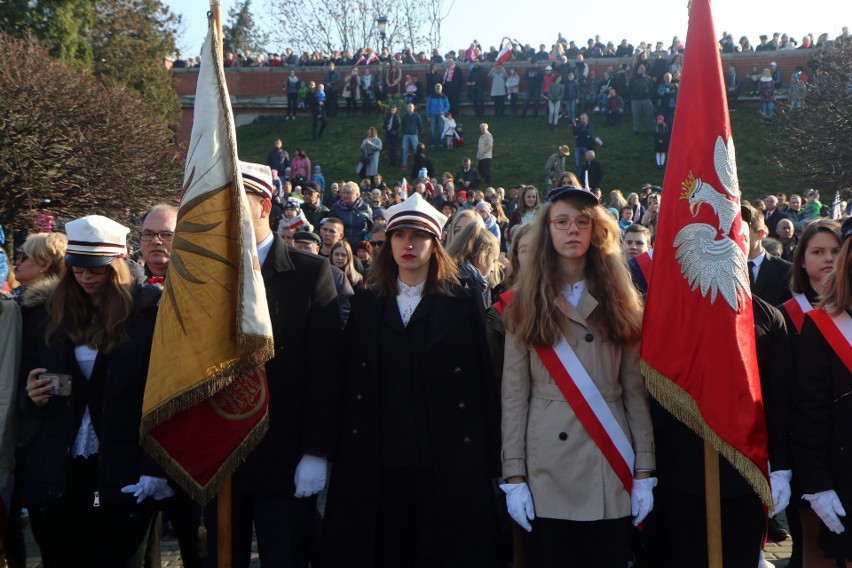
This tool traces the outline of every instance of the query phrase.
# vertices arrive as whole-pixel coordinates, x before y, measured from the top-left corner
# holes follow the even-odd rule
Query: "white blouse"
[[[421,301],[425,286],[425,282],[419,284],[412,287],[407,285],[398,279],[397,284],[398,294],[396,298],[401,317],[403,324],[407,327],[412,315]]]
[[[99,447],[99,441],[92,423],[88,404],[85,409],[82,421],[74,442],[72,450],[72,456],[87,458],[98,453]],[[85,345],[75,346],[75,356],[78,364],[86,380],[90,380],[98,352],[98,350]]]

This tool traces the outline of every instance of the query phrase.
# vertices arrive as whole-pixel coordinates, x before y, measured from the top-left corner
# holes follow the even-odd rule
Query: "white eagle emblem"
[[[682,198],[688,199],[690,211],[695,218],[702,204],[708,204],[719,218],[718,227],[703,223],[688,224],[679,231],[673,243],[677,250],[676,257],[680,264],[682,273],[694,290],[699,287],[703,298],[710,292],[710,303],[714,303],[718,293],[734,311],[739,312],[746,298],[751,296],[747,270],[747,259],[739,245],[729,236],[734,221],[740,209],[740,195],[737,176],[733,140],[729,136],[727,144],[718,136],[714,150],[714,163],[716,172],[725,192],[721,193],[699,178],[695,178],[691,172],[683,185]]]

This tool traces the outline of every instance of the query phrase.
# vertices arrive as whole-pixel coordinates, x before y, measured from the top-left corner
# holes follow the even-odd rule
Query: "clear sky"
[[[675,34],[682,40],[686,37],[687,19],[687,0],[601,0],[589,3],[572,2],[560,4],[566,8],[556,10],[552,0],[493,0],[487,3],[474,0],[444,0],[452,8],[442,27],[442,52],[468,45],[475,38],[487,49],[491,45],[497,46],[504,35],[535,46],[544,43],[549,47],[560,34],[582,47],[589,37],[599,34],[604,43],[610,40],[617,44],[624,37],[636,46],[641,41],[663,41],[667,47]],[[745,34],[755,46],[760,34],[787,33],[799,41],[807,33],[819,34],[827,31],[833,39],[852,19],[852,3],[847,0],[717,0],[712,3],[717,37],[724,31],[733,34],[735,41]],[[183,28],[177,45],[188,55],[198,54],[206,32],[206,14],[209,4],[204,0],[164,0],[177,13],[183,15]],[[269,0],[253,0],[252,7],[256,22],[264,23]],[[236,0],[222,0],[223,15],[235,4]],[[270,51],[280,51],[284,46],[269,46]]]

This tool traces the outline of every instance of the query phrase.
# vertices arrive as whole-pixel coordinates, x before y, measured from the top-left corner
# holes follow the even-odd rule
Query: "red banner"
[[[730,125],[721,62],[708,0],[693,0],[682,72],[655,243],[653,276],[647,294],[642,347],[642,366],[650,393],[671,413],[712,444],[751,484],[764,503],[771,503],[768,476],[767,432],[756,359],[753,315],[747,270],[747,227],[742,221],[734,145]]]

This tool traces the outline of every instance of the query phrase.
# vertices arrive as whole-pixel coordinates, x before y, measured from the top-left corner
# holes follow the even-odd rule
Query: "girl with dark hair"
[[[499,454],[499,390],[491,369],[486,345],[482,301],[459,286],[458,269],[440,244],[441,230],[447,219],[417,194],[387,210],[386,242],[370,270],[369,290],[352,298],[348,329],[345,384],[340,447],[336,453],[323,533],[324,566],[354,568],[412,566],[472,567],[499,566],[496,505],[491,480],[498,475],[496,458]],[[358,343],[357,338],[376,338],[366,350]]]
[[[790,357],[795,369],[799,359],[801,331],[807,314],[819,304],[820,298],[826,291],[824,284],[825,279],[833,270],[841,247],[839,226],[836,222],[826,219],[820,219],[809,224],[803,232],[793,255],[790,287],[793,297],[778,307],[785,319],[790,348]],[[825,566],[833,568],[832,560],[826,560],[818,545],[820,520],[803,499],[798,476],[794,475],[791,483],[792,495],[786,513],[793,541],[793,551],[791,559],[797,559],[798,565],[807,566]]]
[[[553,189],[532,224],[530,255],[515,285],[514,294],[505,307],[506,338],[503,370],[502,461],[509,514],[529,533],[525,547],[528,566],[624,567],[630,558],[631,519],[638,525],[652,508],[655,464],[648,394],[639,370],[639,340],[641,335],[642,303],[621,255],[621,233],[616,222],[589,191],[571,186]],[[606,432],[602,437],[592,435],[596,424]]]
[[[67,222],[68,245],[65,258],[67,269],[29,318],[25,330],[20,403],[19,442],[22,457],[19,469],[24,506],[29,508],[32,527],[45,567],[142,567],[148,528],[156,511],[152,501],[169,497],[173,493],[159,467],[145,454],[139,444],[139,425],[160,287],[134,285],[125,260],[128,229],[107,218],[95,215]]]
[[[852,219],[846,219],[840,231],[842,245],[832,271],[820,283],[820,301],[817,307],[807,313],[801,328],[795,389],[793,423],[794,476],[811,508],[820,520],[818,543],[827,558],[852,560],[852,525],[846,512],[852,510],[852,455],[847,449],[852,443],[852,365],[850,355],[852,351],[852,338],[849,331],[852,326],[852,238]],[[819,556],[809,559],[806,547],[805,566],[831,566],[840,565]],[[803,515],[803,530],[809,530]]]

